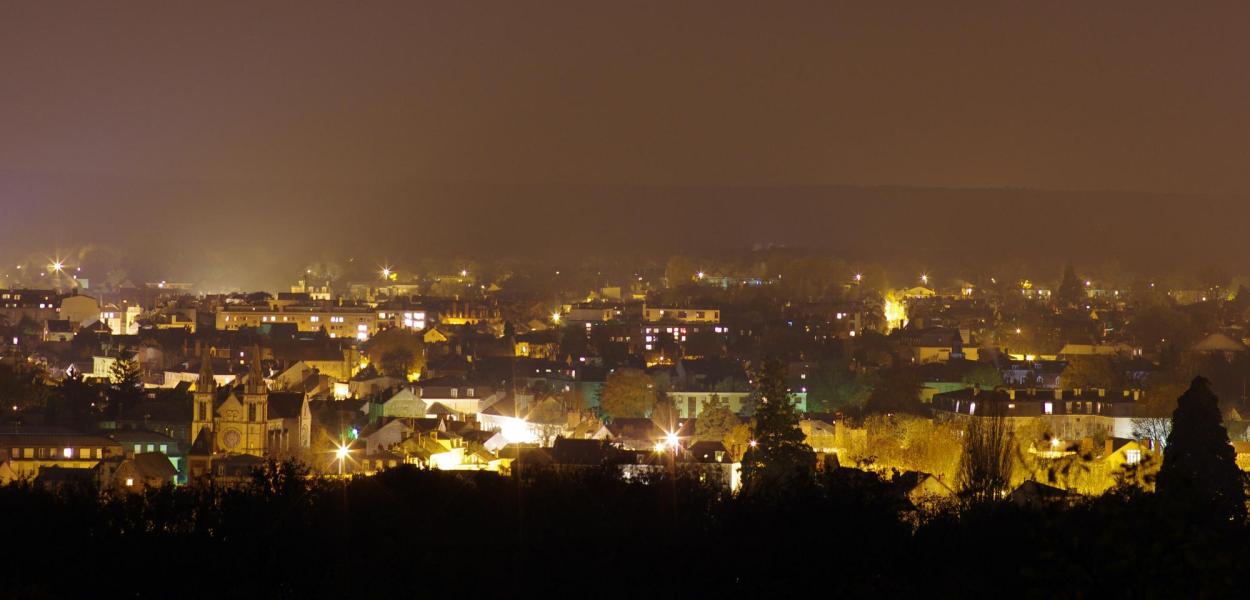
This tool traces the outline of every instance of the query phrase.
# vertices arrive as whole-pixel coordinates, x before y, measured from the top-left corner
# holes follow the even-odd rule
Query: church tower
[[[267,413],[268,391],[262,370],[262,358],[260,346],[255,346],[253,350],[253,358],[243,396],[243,411],[246,446],[245,453],[261,456],[265,456],[267,452],[267,437],[268,417]]]
[[[214,409],[217,387],[212,366],[212,357],[208,344],[203,347],[201,358],[201,369],[193,394],[193,409],[190,440],[194,443],[200,435],[201,430],[207,429],[211,432],[213,428]]]

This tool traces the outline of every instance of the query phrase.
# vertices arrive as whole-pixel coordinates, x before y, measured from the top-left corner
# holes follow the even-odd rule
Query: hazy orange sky
[[[658,242],[724,242],[727,236],[824,241],[832,227],[867,250],[883,236],[836,226],[839,214],[860,215],[857,222],[895,224],[931,201],[899,195],[864,206],[854,193],[798,194],[821,207],[820,218],[752,231],[752,197],[784,206],[791,186],[890,186],[1051,190],[1116,190],[1193,195],[1250,193],[1250,2],[728,2],[182,2],[124,2],[4,2],[0,16],[0,251],[14,253],[41,244],[124,239],[123,228],[143,228],[162,243],[230,246],[282,256],[324,248],[353,248],[348,233],[368,233],[372,242],[425,251],[516,247],[516,227],[569,221],[575,243],[594,243],[602,222],[633,223],[644,242],[665,209],[706,222],[714,237],[662,230]],[[995,223],[1071,232],[1085,215],[981,199]],[[1117,247],[1158,247],[1147,238],[1167,235],[1146,220],[1090,225],[1090,234],[1126,236]],[[1241,236],[1234,224],[1250,218],[1244,201],[1226,199],[1213,210],[1226,237]],[[780,188],[775,194],[720,193],[734,188]],[[201,227],[189,232],[168,219],[180,213]],[[451,235],[439,220],[469,228],[469,234]],[[1162,209],[1184,210],[1188,201],[1163,201]],[[1092,240],[1068,236],[1066,245],[1084,247]]]

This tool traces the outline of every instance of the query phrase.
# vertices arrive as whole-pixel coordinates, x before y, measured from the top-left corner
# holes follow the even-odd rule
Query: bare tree
[[[965,431],[965,446],[959,468],[959,486],[961,495],[973,502],[984,502],[991,501],[1007,490],[1011,480],[1013,465],[1013,439],[1007,420],[997,402],[987,402],[983,414],[969,417]]]
[[[1170,435],[1172,428],[1172,419],[1168,417],[1143,417],[1132,419],[1132,430],[1134,437],[1143,440],[1153,440],[1162,448],[1166,446],[1168,436]]]

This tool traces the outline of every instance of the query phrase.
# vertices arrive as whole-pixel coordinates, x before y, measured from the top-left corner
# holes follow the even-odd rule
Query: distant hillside
[[[90,242],[112,243],[128,250],[140,268],[173,280],[236,276],[242,285],[280,285],[309,258],[334,255],[373,260],[452,255],[570,256],[581,253],[614,254],[721,253],[761,243],[780,243],[830,251],[854,260],[911,261],[937,266],[951,264],[967,268],[1007,260],[1058,262],[1118,259],[1123,265],[1150,272],[1218,264],[1236,271],[1250,256],[1243,223],[1250,221],[1250,198],[1164,195],[1126,192],[908,188],[799,187],[504,186],[454,183],[306,184],[287,182],[216,183],[0,173],[0,259]]]

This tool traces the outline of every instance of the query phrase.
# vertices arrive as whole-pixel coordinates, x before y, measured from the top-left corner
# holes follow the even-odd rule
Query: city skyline
[[[1250,3],[1148,0],[1002,2],[505,1],[333,0],[217,2],[0,0],[0,444],[0,597],[347,598],[537,595],[548,597],[1243,597],[1250,579],[1250,215]]]

